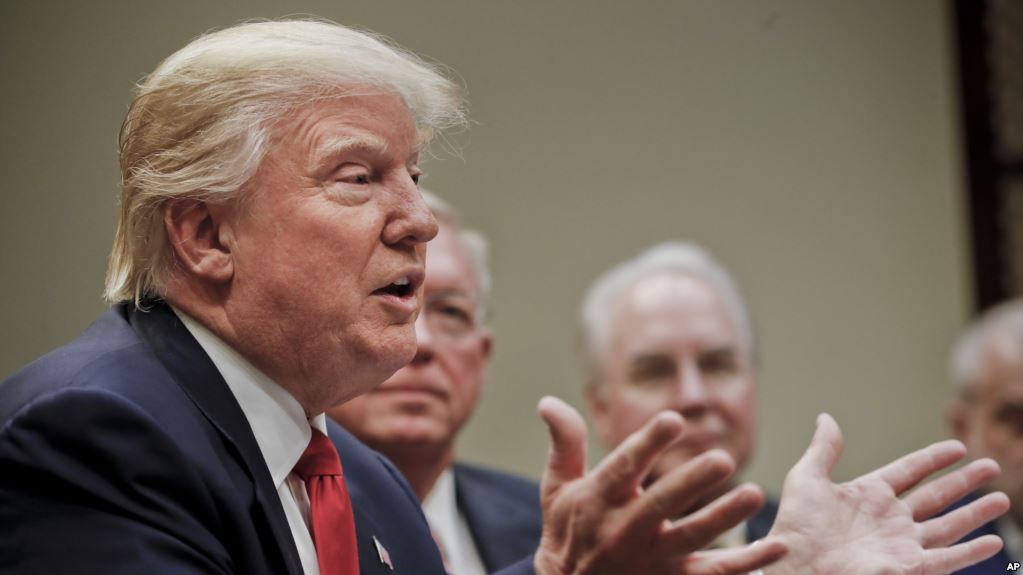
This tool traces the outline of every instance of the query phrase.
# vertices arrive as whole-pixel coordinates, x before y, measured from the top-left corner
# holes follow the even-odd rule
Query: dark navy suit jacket
[[[485,568],[490,572],[506,567],[534,553],[538,547],[542,532],[542,513],[540,504],[538,484],[514,475],[459,462],[454,468],[456,498],[459,509],[464,515]]]
[[[746,525],[746,529],[747,541],[751,542],[757,540],[761,539],[767,536],[772,526],[778,511],[778,504],[776,500],[768,498],[766,499],[763,507],[753,516],[748,519]]]
[[[241,408],[209,358],[167,306],[156,302],[150,312],[140,312],[123,303],[107,312],[78,339],[23,368],[0,387],[0,573],[59,575],[64,573],[300,575],[302,570],[291,532],[261,452]],[[389,462],[331,422],[328,432],[341,454],[354,508],[361,575],[393,574],[443,575],[443,565],[418,503],[402,477]],[[393,571],[381,562],[374,538],[387,550]],[[531,573],[531,566],[523,562],[507,573]]]
[[[1021,562],[1023,558],[1011,557],[1003,547],[999,552],[984,561],[955,572],[955,575],[988,575],[1006,572],[1007,565],[1011,562]],[[996,523],[993,521],[983,525],[965,536],[961,541],[968,541],[987,534],[1000,535]],[[944,512],[946,513],[963,506],[978,498],[979,494],[973,493],[952,505]]]

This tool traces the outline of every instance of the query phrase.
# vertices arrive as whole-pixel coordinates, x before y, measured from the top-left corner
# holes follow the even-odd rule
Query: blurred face
[[[478,326],[479,289],[469,256],[452,226],[442,224],[439,234],[429,244],[424,291],[424,308],[415,324],[419,347],[412,362],[373,391],[331,410],[330,415],[365,442],[386,454],[405,448],[429,447],[451,450],[457,432],[469,418],[477,402],[485,379],[491,342],[490,332]]]
[[[587,396],[597,430],[606,447],[613,448],[663,410],[674,410],[685,418],[687,426],[684,436],[659,458],[653,471],[654,479],[710,448],[727,450],[741,469],[748,459],[754,446],[755,418],[755,386],[749,352],[745,348],[736,325],[720,298],[704,282],[679,274],[665,273],[645,278],[622,295],[611,312],[612,334],[600,380]]]
[[[416,350],[414,321],[420,308],[426,242],[436,234],[436,223],[417,190],[419,134],[405,103],[395,95],[370,95],[320,101],[295,111],[275,128],[267,156],[239,202],[231,205],[218,234],[232,255],[233,275],[225,311],[234,332],[228,339],[240,352],[293,394],[311,415],[374,387],[411,359]]]
[[[1023,351],[1008,338],[992,340],[984,351],[980,376],[974,387],[974,393],[971,399],[959,403],[953,411],[954,424],[959,438],[967,447],[972,457],[991,457],[1001,465],[1001,475],[989,485],[990,489],[1003,491],[1009,496],[1012,503],[1012,513],[1019,523],[1023,520]]]

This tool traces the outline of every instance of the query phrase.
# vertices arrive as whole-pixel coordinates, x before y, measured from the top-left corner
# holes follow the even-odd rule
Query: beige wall
[[[495,247],[497,351],[489,390],[461,446],[464,457],[536,475],[544,459],[547,439],[533,407],[543,393],[580,401],[573,339],[577,300],[598,272],[654,242],[677,237],[703,242],[732,268],[749,296],[763,349],[761,454],[748,474],[774,490],[809,438],[817,410],[833,412],[847,433],[847,450],[837,475],[844,478],[945,434],[939,414],[948,392],[943,366],[949,342],[967,314],[969,297],[949,21],[942,2],[920,1],[488,2],[293,2],[250,2],[244,8],[223,2],[21,2],[0,3],[0,121],[0,206],[3,280],[0,314],[7,329],[0,351],[0,376],[76,335],[105,307],[98,297],[116,213],[116,135],[132,84],[195,34],[247,18],[311,13],[386,33],[413,50],[451,66],[467,83],[476,126],[458,139],[462,157],[429,162],[426,183],[462,209],[467,220],[489,233]]]

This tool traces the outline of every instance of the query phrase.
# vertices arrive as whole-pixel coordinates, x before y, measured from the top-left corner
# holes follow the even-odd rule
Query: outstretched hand
[[[539,404],[539,413],[549,427],[551,444],[548,462],[541,484],[541,501],[544,513],[544,531],[534,562],[536,575],[631,574],[739,575],[769,564],[785,554],[785,545],[771,537],[754,546],[718,551],[697,551],[756,511],[763,504],[763,494],[755,485],[741,485],[690,515],[671,521],[734,473],[735,463],[723,450],[712,450],[679,467],[643,489],[644,481],[658,456],[684,432],[685,423],[678,413],[664,412],[629,437],[590,472],[586,473],[585,424],[577,411],[557,398],[545,397]]]
[[[1004,493],[992,493],[946,515],[935,517],[941,511],[999,473],[998,465],[991,459],[978,460],[923,485],[904,497],[899,498],[930,475],[950,466],[964,457],[966,448],[957,441],[940,442],[900,458],[887,465],[847,483],[832,483],[831,475],[843,448],[842,435],[834,419],[823,413],[818,418],[816,432],[808,449],[786,477],[777,518],[770,534],[786,543],[790,551],[784,560],[765,570],[768,575],[797,574],[822,574],[834,575],[872,573],[899,575],[938,575],[952,572],[991,556],[1001,548],[1001,540],[993,535],[958,544],[953,544],[971,531],[1005,512],[1010,504]]]

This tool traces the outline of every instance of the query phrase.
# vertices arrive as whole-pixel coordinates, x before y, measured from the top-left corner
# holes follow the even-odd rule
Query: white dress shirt
[[[294,397],[264,374],[212,332],[176,308],[172,308],[215,365],[238,402],[252,430],[279,496],[295,542],[305,575],[320,575],[316,552],[309,525],[309,501],[303,480],[291,472],[311,440],[312,426],[326,434],[325,416],[321,414],[308,421],[303,408]]]
[[[453,471],[449,468],[443,472],[424,501],[422,507],[432,531],[445,559],[445,566],[452,575],[486,575],[486,571],[473,539],[466,519],[458,508]]]

